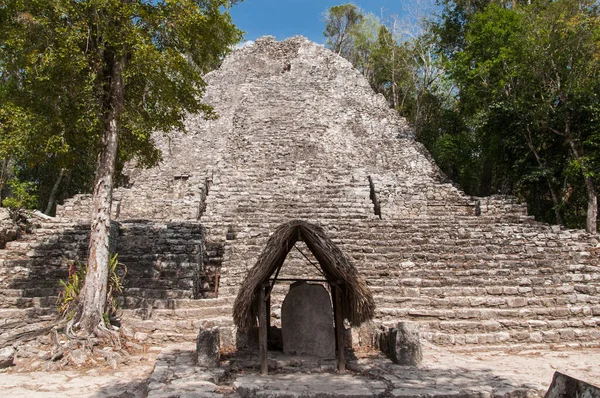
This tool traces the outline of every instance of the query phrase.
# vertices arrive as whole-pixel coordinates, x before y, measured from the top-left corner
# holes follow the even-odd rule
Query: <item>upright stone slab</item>
[[[395,334],[395,343],[394,350],[395,362],[401,365],[418,366],[422,361],[423,355],[420,340],[420,336],[419,327],[413,323],[405,322],[399,322]]]
[[[218,327],[208,325],[201,328],[197,337],[197,365],[203,367],[211,368],[219,366],[220,352],[220,335]]]
[[[297,282],[292,285],[282,304],[282,328],[283,350],[286,354],[309,355],[324,358],[335,358],[335,338],[332,306],[330,296],[324,286],[317,284],[310,284],[303,282]]]
[[[0,369],[6,368],[12,366],[14,363],[14,357],[15,351],[13,347],[6,347],[1,349],[0,350]]]
[[[419,328],[416,324],[407,322],[399,322],[395,328],[385,329],[379,336],[379,347],[394,363],[405,366],[418,366],[422,363],[423,354],[421,345]]]

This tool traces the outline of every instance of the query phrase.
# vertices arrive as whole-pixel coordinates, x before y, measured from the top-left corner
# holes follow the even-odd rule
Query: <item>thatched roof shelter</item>
[[[326,235],[321,227],[297,219],[280,225],[269,239],[265,248],[259,257],[255,265],[248,273],[235,300],[233,312],[234,321],[237,327],[246,331],[255,326],[258,314],[259,292],[268,281],[273,273],[282,266],[288,253],[298,240],[303,240],[319,263],[328,282],[338,287],[341,293],[342,315],[353,325],[357,326],[364,322],[373,318],[375,306],[374,300],[366,284],[360,277],[356,269],[333,242]]]

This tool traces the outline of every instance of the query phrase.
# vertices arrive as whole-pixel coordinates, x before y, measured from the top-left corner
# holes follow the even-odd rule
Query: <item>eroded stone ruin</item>
[[[526,207],[507,197],[472,198],[448,182],[407,125],[347,62],[323,47],[299,37],[280,42],[267,37],[232,53],[217,70],[209,74],[205,100],[219,113],[220,119],[207,121],[193,114],[186,120],[189,133],[155,137],[165,160],[150,170],[128,169],[128,184],[115,190],[114,215],[114,249],[128,269],[122,321],[138,332],[136,338],[157,341],[194,341],[200,325],[208,321],[221,327],[222,345],[237,343],[231,316],[233,301],[246,271],[253,266],[270,233],[286,220],[301,219],[322,226],[356,266],[374,294],[377,308],[374,323],[352,331],[352,345],[374,345],[375,331],[396,326],[400,320],[418,325],[422,337],[436,344],[463,349],[478,349],[555,346],[592,347],[600,346],[600,260],[597,236],[536,222],[526,215]],[[54,220],[35,220],[33,232],[9,243],[0,252],[0,310],[3,315],[0,332],[7,336],[28,320],[44,320],[53,316],[59,278],[66,278],[68,261],[86,258],[90,198],[82,194],[61,205]],[[280,278],[318,277],[305,246],[290,252]],[[283,297],[290,285],[276,285],[271,316],[277,322]]]

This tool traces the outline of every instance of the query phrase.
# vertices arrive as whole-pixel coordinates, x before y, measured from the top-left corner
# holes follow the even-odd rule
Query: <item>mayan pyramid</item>
[[[156,342],[193,340],[200,325],[207,320],[221,326],[225,344],[236,343],[230,310],[246,271],[254,265],[270,234],[285,221],[300,219],[322,226],[358,269],[374,295],[377,308],[373,323],[353,331],[353,343],[371,345],[372,331],[406,321],[417,323],[424,338],[436,344],[462,349],[487,349],[510,346],[543,346],[596,347],[600,345],[600,262],[597,236],[540,223],[527,216],[525,207],[509,197],[474,198],[466,195],[445,178],[407,124],[346,60],[300,36],[279,43],[268,36],[230,54],[219,69],[208,74],[205,99],[220,116],[213,121],[191,114],[186,121],[188,132],[154,137],[164,156],[160,166],[145,170],[129,167],[127,184],[115,190],[113,248],[128,268],[127,289],[123,297],[123,323]],[[65,257],[85,259],[89,196],[79,195],[58,208],[56,219],[40,221],[32,234],[7,244],[0,267],[0,310],[14,317],[49,318],[58,280],[66,274]],[[318,277],[309,252],[300,243],[289,255],[280,278]],[[289,287],[282,282],[274,293],[272,318],[277,322],[282,297]]]

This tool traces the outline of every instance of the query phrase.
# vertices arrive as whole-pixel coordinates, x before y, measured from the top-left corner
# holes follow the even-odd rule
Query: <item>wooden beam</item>
[[[294,278],[280,278],[276,280],[273,280],[273,283],[278,282],[301,282],[299,281],[306,282],[314,282],[325,283],[329,283],[329,280],[325,279],[312,279]]]
[[[268,373],[267,343],[267,316],[266,311],[265,292],[266,286],[262,284],[259,291],[259,301],[258,305],[259,317],[259,349],[260,361],[261,375],[267,375]]]
[[[341,296],[341,289],[340,285],[333,285],[334,297],[335,302],[334,311],[335,328],[337,348],[337,369],[339,373],[343,373],[345,370],[344,338],[343,310]]]

